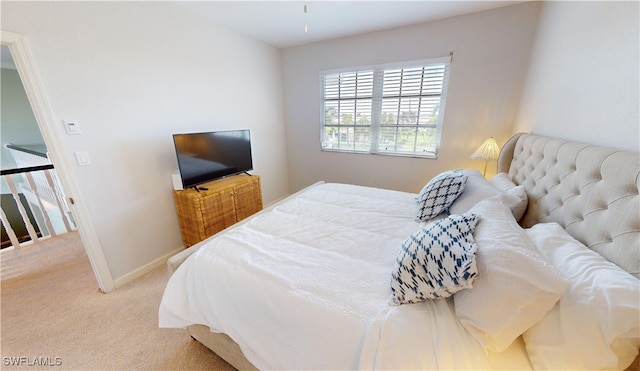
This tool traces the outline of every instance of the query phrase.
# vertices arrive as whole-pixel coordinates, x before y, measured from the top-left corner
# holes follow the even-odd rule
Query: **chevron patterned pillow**
[[[435,177],[425,185],[417,197],[417,201],[419,205],[419,209],[417,217],[417,221],[426,221],[435,217],[443,212],[463,193],[465,185],[467,181],[467,177],[461,169],[445,171]]]
[[[429,299],[434,299],[448,297],[463,289],[471,287],[473,281],[477,275],[477,269],[475,259],[476,245],[473,238],[473,232],[480,217],[474,214],[464,214],[450,216],[423,228],[406,239],[396,260],[396,266],[392,274],[391,286],[394,304],[415,303]]]

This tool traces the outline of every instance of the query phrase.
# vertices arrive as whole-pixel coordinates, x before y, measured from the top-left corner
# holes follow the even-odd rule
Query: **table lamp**
[[[489,161],[497,160],[500,152],[500,150],[497,143],[493,137],[491,137],[484,142],[471,156],[471,159],[477,160],[481,160],[485,161],[485,165],[483,175],[487,176],[486,175],[487,166]]]

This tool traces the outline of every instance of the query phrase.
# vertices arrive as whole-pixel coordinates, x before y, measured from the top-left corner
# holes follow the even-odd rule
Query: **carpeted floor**
[[[67,369],[77,370],[235,370],[212,352],[194,340],[183,330],[157,328],[157,309],[169,275],[165,266],[161,267],[130,284],[105,295],[100,291],[77,232],[73,232],[38,244],[0,253],[0,270],[2,278],[0,296],[1,370]]]

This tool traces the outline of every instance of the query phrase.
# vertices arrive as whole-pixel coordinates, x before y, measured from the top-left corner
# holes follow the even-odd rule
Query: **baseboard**
[[[116,289],[125,285],[137,279],[161,266],[166,265],[167,260],[171,257],[180,252],[184,250],[184,247],[180,247],[165,255],[141,267],[114,280],[114,285]]]

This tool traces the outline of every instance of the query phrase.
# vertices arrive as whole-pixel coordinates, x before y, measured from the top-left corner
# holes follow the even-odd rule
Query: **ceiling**
[[[261,40],[273,46],[283,48],[374,31],[403,26],[515,4],[527,0],[505,1],[427,1],[346,1],[312,0],[307,2],[301,1],[175,1],[175,4],[248,36]],[[303,31],[306,23],[309,32]],[[307,12],[303,11],[306,3]]]
[[[192,12],[226,26],[238,32],[280,48],[294,46],[348,36],[445,18],[509,5],[529,0],[481,1],[477,0],[467,1],[450,0],[438,1],[427,0],[399,1],[349,1],[327,0],[295,1],[238,1],[187,1],[175,0],[175,4]],[[3,44],[0,51],[2,68],[16,69],[7,47]],[[309,32],[303,31],[306,23]],[[308,13],[303,12],[306,4]]]

